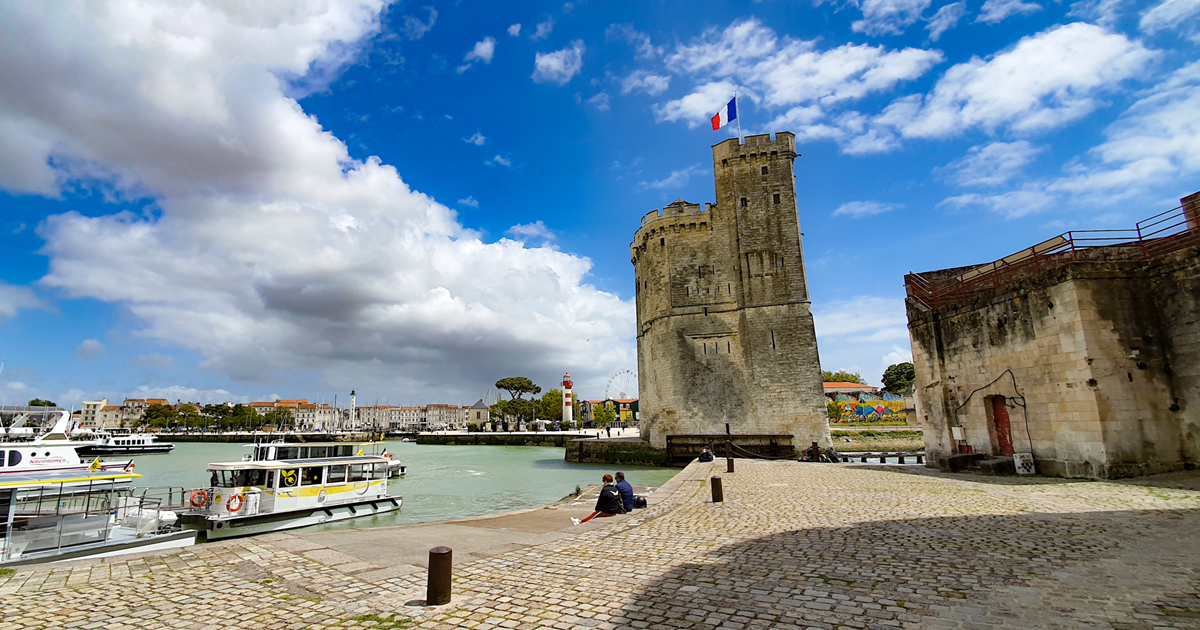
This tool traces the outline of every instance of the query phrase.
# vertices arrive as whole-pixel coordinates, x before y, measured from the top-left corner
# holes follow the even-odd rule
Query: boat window
[[[354,453],[354,447],[351,445],[347,445],[338,447],[339,451],[339,456],[352,456]]]
[[[347,479],[347,467],[343,465],[344,466],[333,466],[329,467],[328,472],[327,484],[341,483],[345,483]]]
[[[388,479],[388,471],[389,465],[386,463],[376,463],[374,466],[374,473],[372,477],[374,479]]]
[[[22,459],[22,456],[20,452],[16,450],[11,450],[8,454],[8,465],[10,467],[19,465]]]
[[[316,485],[320,485],[322,482],[322,475],[323,467],[306,467],[301,469],[301,485],[305,486]]]
[[[264,449],[260,449],[261,452],[265,453],[265,455],[260,455],[260,459],[271,460],[276,459],[276,447],[269,447]]]
[[[275,471],[271,470],[266,472],[265,483],[265,487],[269,490],[274,489],[275,485]]]
[[[299,454],[299,447],[281,447],[279,450],[279,454],[278,459],[284,460],[297,459]]]
[[[0,467],[3,467],[5,464],[5,451],[0,451]]]
[[[310,453],[309,457],[314,458],[323,458],[327,457],[327,447],[310,447]]]
[[[350,481],[352,482],[363,481],[367,479],[367,473],[366,469],[368,465],[356,464],[350,466]]]
[[[284,469],[280,471],[280,487],[289,488],[298,486],[299,476],[299,470],[294,468],[289,469]]]

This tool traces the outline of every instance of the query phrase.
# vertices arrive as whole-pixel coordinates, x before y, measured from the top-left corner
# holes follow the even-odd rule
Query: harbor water
[[[505,512],[541,506],[556,501],[573,492],[576,487],[600,483],[603,474],[616,472],[615,468],[601,464],[566,463],[562,448],[523,446],[466,446],[420,445],[408,442],[390,441],[383,444],[389,452],[407,466],[407,477],[389,480],[389,493],[404,496],[402,511],[318,526],[322,529],[339,529],[446,520]],[[194,488],[207,486],[209,477],[205,470],[209,463],[237,461],[251,450],[239,444],[209,443],[178,443],[171,454],[134,457],[135,472],[144,476],[134,480],[134,486],[168,486]],[[628,480],[636,486],[659,487],[676,474],[679,469],[633,466],[621,466]]]

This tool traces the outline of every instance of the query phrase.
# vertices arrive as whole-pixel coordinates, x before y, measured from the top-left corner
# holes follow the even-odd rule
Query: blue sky
[[[706,121],[737,89],[744,132],[794,131],[802,157],[795,162],[800,216],[823,368],[856,370],[875,383],[885,366],[910,356],[903,309],[903,273],[990,261],[1065,230],[1128,227],[1200,188],[1200,0],[782,2],[498,3],[462,2],[291,2],[232,9],[216,2],[87,4],[66,12],[34,2],[15,7],[0,29],[0,245],[5,253],[0,271],[0,396],[8,403],[44,396],[68,405],[95,398],[162,397],[204,402],[294,397],[327,400],[356,388],[367,403],[473,402],[503,375],[528,374],[547,389],[570,370],[582,395],[599,398],[610,373],[636,367],[629,244],[641,216],[674,200],[713,201],[710,146],[732,133],[711,131]]]

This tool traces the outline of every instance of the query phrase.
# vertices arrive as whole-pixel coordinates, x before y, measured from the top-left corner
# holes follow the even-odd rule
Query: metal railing
[[[998,260],[978,266],[945,281],[933,282],[916,273],[911,273],[906,277],[910,296],[931,309],[966,302],[1045,271],[1079,261],[1150,261],[1186,247],[1200,246],[1200,210],[1181,206],[1141,221],[1132,229],[1077,231],[1069,231]]]

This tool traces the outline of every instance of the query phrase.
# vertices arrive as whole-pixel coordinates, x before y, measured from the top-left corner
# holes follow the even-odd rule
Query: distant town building
[[[490,421],[490,409],[481,398],[477,403],[468,408],[468,416],[467,423],[481,425]]]
[[[81,411],[80,428],[95,429],[100,427],[99,420],[102,410],[108,405],[109,399],[105,398],[97,401],[86,401],[82,403]]]

